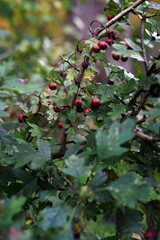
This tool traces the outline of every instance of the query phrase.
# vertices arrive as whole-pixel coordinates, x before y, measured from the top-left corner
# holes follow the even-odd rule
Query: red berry
[[[113,40],[108,38],[106,41],[106,43],[110,45],[111,46],[113,42]]]
[[[84,107],[82,106],[78,106],[76,109],[76,111],[80,113],[84,111]]]
[[[96,53],[100,52],[100,47],[97,45],[93,45],[92,49],[94,53],[95,51]]]
[[[55,112],[60,112],[61,111],[61,107],[59,106],[54,106],[54,108],[53,108]]]
[[[113,59],[117,61],[119,60],[120,56],[116,54],[112,54]]]
[[[156,233],[155,229],[151,228],[148,228],[145,233],[144,235],[145,239],[155,238],[157,235],[157,231]]]
[[[128,49],[132,49],[129,44],[126,43],[127,50]]]
[[[101,50],[103,50],[107,49],[107,45],[105,41],[101,41],[98,43],[98,47],[99,46]]]
[[[62,122],[58,122],[57,125],[59,128],[63,128],[63,123]]]
[[[12,111],[9,112],[9,113],[11,117],[14,116],[14,112]]]
[[[31,215],[29,215],[25,218],[28,220],[33,220],[33,216]]]
[[[91,105],[93,108],[99,108],[100,104],[100,101],[99,100],[95,98],[95,99],[92,100]]]
[[[111,14],[107,15],[108,22],[109,21],[113,18],[114,18],[114,15],[112,14]]]
[[[109,30],[107,34],[109,38],[114,39],[115,41],[115,37],[116,33],[115,30],[111,29],[112,30]]]
[[[19,114],[18,116],[18,120],[20,123],[24,123],[27,116],[24,114]]]
[[[72,232],[74,237],[74,239],[79,239],[80,238],[80,234],[77,230],[72,228]]]
[[[110,79],[107,80],[109,85],[114,85],[114,81]]]
[[[56,90],[57,89],[57,85],[53,82],[52,81],[49,85],[49,88],[52,90]]]
[[[87,114],[87,113],[91,112],[91,109],[86,109],[84,112],[85,117]]]
[[[123,57],[123,54],[121,57],[121,61],[126,62],[128,59],[128,57]]]
[[[82,101],[80,99],[76,99],[74,103],[76,107],[78,107],[82,106]]]

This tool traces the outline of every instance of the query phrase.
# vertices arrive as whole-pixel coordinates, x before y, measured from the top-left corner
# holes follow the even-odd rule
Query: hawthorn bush
[[[160,239],[160,131],[159,127],[160,101],[159,93],[160,85],[160,68],[159,64],[160,54],[148,56],[148,50],[160,42],[158,31],[159,22],[156,17],[160,9],[160,5],[154,2],[139,0],[134,3],[127,0],[123,1],[109,0],[104,12],[108,20],[105,25],[95,20],[91,23],[89,27],[91,38],[78,41],[74,51],[62,55],[54,70],[46,69],[47,80],[44,85],[34,80],[32,84],[26,79],[18,79],[13,75],[14,69],[19,67],[9,59],[1,62],[0,71],[1,82],[0,91],[0,120],[0,156],[1,160],[0,171],[0,239],[21,239],[25,240],[42,239],[70,240],[75,239],[95,240],[134,239]],[[123,36],[122,26],[127,25],[131,26],[129,20],[129,14],[135,14],[141,21],[141,32],[134,41]],[[135,75],[121,66],[121,62],[127,62],[128,58],[134,58]],[[17,117],[7,111],[11,101],[19,111]],[[113,62],[117,61],[119,66],[109,63],[107,52],[109,48],[112,49]],[[101,67],[106,71],[102,82],[96,82],[95,75],[102,74]],[[94,22],[98,23],[100,27],[95,29],[93,27]],[[42,76],[46,75],[42,70]]]

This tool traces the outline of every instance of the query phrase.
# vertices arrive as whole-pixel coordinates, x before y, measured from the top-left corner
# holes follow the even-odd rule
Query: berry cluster
[[[106,50],[108,46],[113,46],[111,45],[115,42],[116,38],[116,33],[114,29],[112,29],[107,32],[107,39],[104,41],[99,41],[99,43],[98,44],[94,44],[92,48],[92,51],[96,53],[100,52],[100,50]],[[126,62],[128,59],[128,57],[124,57],[116,54],[112,54],[112,58],[117,61],[120,59],[122,60],[120,61]],[[108,20],[111,20],[114,16],[111,14],[110,13],[107,17]],[[126,43],[127,50],[128,49],[133,49],[129,46],[130,45]]]
[[[150,227],[150,228],[147,229],[144,235],[144,236],[146,240],[151,239],[155,239],[157,237],[157,233],[155,229]]]

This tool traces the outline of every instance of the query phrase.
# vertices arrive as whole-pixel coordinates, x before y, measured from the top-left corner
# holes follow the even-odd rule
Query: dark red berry
[[[92,100],[91,105],[93,108],[99,108],[100,104],[100,101],[99,100],[95,98],[95,99]]]
[[[106,43],[110,45],[111,46],[113,42],[113,40],[108,38],[106,41]]]
[[[108,14],[107,17],[108,21],[110,21],[113,17],[114,19],[114,15],[112,14]]]
[[[91,113],[91,109],[86,109],[84,112],[85,117],[90,111]]]
[[[9,112],[9,113],[11,117],[14,116],[15,113],[12,111]]]
[[[107,45],[105,41],[101,41],[98,43],[98,47],[99,46],[101,50],[103,50],[107,49]]]
[[[114,39],[115,41],[115,37],[116,33],[115,30],[111,29],[112,30],[109,30],[107,34],[109,38]]]
[[[82,68],[85,69],[87,69],[89,64],[85,61],[82,63]]]
[[[57,125],[59,128],[63,128],[63,123],[62,122],[58,122]]]
[[[82,106],[82,101],[80,99],[76,99],[74,103],[76,107],[78,107]]]
[[[109,85],[114,85],[114,81],[110,79],[107,80]]]
[[[121,57],[121,61],[126,62],[128,59],[128,57],[123,57],[123,54]]]
[[[54,108],[53,108],[55,112],[61,112],[61,107],[59,106],[54,106]]]
[[[24,123],[26,119],[27,116],[24,114],[19,114],[18,116],[18,120],[20,123]]]
[[[117,61],[120,59],[120,55],[114,54],[112,54],[113,59]]]
[[[49,88],[52,90],[56,90],[57,89],[57,85],[53,82],[52,81],[49,85]]]
[[[25,218],[28,220],[33,220],[33,216],[31,215],[29,215]]]
[[[152,238],[156,238],[157,234],[156,230],[152,228],[148,228],[145,233],[144,236],[146,240]]]
[[[126,43],[126,46],[128,50],[131,49],[132,49],[129,44]]]
[[[84,107],[82,106],[78,106],[77,108],[76,106],[76,111],[80,113],[84,111]]]
[[[100,47],[97,45],[93,45],[92,49],[94,53],[95,51],[96,53],[100,52]]]
[[[72,229],[72,234],[73,232],[74,239],[79,239],[80,238],[80,234],[76,229]]]

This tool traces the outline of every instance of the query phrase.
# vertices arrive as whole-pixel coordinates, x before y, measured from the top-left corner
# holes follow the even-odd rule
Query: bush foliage
[[[3,47],[0,69],[0,176],[0,239],[21,239],[25,240],[42,239],[70,240],[75,239],[105,240],[124,239],[143,239],[158,238],[160,226],[160,154],[160,121],[159,117],[160,111],[160,78],[159,53],[148,55],[160,40],[158,29],[159,22],[157,17],[160,9],[160,5],[154,2],[139,0],[134,3],[128,0],[123,1],[109,0],[104,11],[105,16],[114,15],[105,25],[95,20],[89,26],[91,37],[87,40],[80,40],[73,51],[68,52],[59,58],[55,67],[46,66],[40,42],[32,44],[18,40],[14,47],[8,34],[8,46]],[[140,35],[136,35],[137,39],[126,38],[123,27],[127,25],[132,28],[129,18],[130,13],[136,15],[140,20],[141,26]],[[135,70],[134,74],[126,70],[128,58],[133,59]],[[105,41],[109,38],[110,42],[105,50],[96,47],[100,41]],[[54,89],[48,88],[51,82],[55,82]],[[93,29],[94,22],[98,23],[100,27]],[[108,60],[108,50],[114,59]],[[103,81],[97,81],[97,76],[103,76]],[[8,10],[10,18],[12,12]],[[119,57],[115,57],[111,54],[119,55]],[[76,98],[81,100],[75,103]],[[13,49],[11,54],[9,48]],[[6,35],[2,35],[5,40]]]

